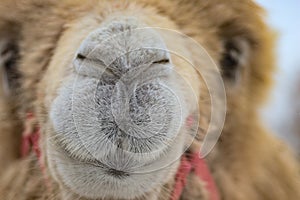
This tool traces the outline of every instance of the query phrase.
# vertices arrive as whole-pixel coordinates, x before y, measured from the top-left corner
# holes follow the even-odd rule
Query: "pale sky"
[[[289,130],[290,121],[295,111],[290,105],[289,100],[291,94],[294,90],[296,80],[300,75],[300,0],[289,0],[285,1],[281,0],[258,0],[256,1],[268,11],[268,21],[271,25],[279,34],[279,38],[277,46],[277,64],[279,68],[275,76],[276,83],[276,87],[272,95],[271,101],[267,107],[263,112],[263,116],[268,123],[271,129],[273,129],[278,136],[288,141],[292,145],[300,149],[300,139],[295,137],[294,133]]]

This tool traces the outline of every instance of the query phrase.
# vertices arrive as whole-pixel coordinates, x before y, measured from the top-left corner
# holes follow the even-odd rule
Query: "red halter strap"
[[[24,124],[24,130],[22,136],[21,156],[23,158],[27,157],[30,153],[32,151],[34,152],[38,159],[39,165],[44,177],[44,179],[48,189],[51,188],[48,177],[46,173],[46,170],[45,165],[42,159],[42,155],[41,153],[39,141],[40,137],[40,127],[35,125],[34,122],[35,122],[35,118],[33,114],[31,113],[27,113],[26,118],[26,120]]]
[[[180,165],[177,172],[175,179],[175,183],[173,191],[170,200],[178,200],[182,194],[184,188],[186,184],[186,179],[189,174],[193,172],[197,176],[203,181],[205,182],[205,187],[207,191],[208,191],[210,196],[209,200],[219,200],[219,194],[215,183],[208,166],[206,162],[203,158],[200,158],[200,154],[201,153],[198,152],[191,154],[186,154],[182,155]],[[193,126],[194,120],[193,115],[189,115],[186,121],[186,125],[189,127]]]
[[[200,154],[198,153],[194,153],[192,154],[186,155],[184,154],[181,158],[180,166],[179,166],[175,179],[175,183],[173,191],[170,200],[176,200],[180,199],[180,197],[186,184],[186,180],[187,176],[191,173],[195,173],[195,175],[199,177],[201,180],[205,182],[205,187],[207,191],[208,191],[210,196],[209,200],[219,200],[219,194],[216,185],[208,167],[204,159],[200,158]]]
[[[22,139],[21,156],[24,157],[28,156],[31,151],[31,149],[34,151],[39,160],[40,160],[41,154],[39,146],[40,128],[36,126],[32,126],[33,123],[35,119],[32,113],[28,113],[26,116],[26,120],[24,126],[24,130],[22,135]]]

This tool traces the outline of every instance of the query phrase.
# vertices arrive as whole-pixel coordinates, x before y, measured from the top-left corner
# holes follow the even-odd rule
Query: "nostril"
[[[77,53],[77,59],[82,60],[86,59],[86,56],[83,55],[79,53],[78,55]]]
[[[166,64],[170,63],[170,60],[168,59],[161,59],[163,60],[155,61],[154,60],[153,64]]]

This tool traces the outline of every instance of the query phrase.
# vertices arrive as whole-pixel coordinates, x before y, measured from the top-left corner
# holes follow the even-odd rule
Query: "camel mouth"
[[[94,159],[79,158],[68,152],[62,153],[61,146],[57,144],[48,146],[50,150],[57,153],[49,155],[51,173],[59,177],[58,182],[71,190],[75,194],[89,198],[104,198],[123,199],[125,194],[128,199],[136,198],[150,192],[160,184],[170,179],[173,171],[175,171],[178,165],[178,158],[174,157],[174,155],[181,155],[182,151],[176,148],[174,148],[162,156],[147,164],[138,162],[138,159],[134,162],[127,161],[128,165],[123,166],[125,158],[117,160],[122,164],[116,166],[114,162],[110,163],[106,161],[102,162]],[[182,146],[184,142],[182,134],[177,143],[177,145]]]
[[[168,89],[172,86],[169,77],[160,82],[152,78],[144,84],[136,84],[135,93],[129,96],[125,102],[123,97],[127,95],[124,91],[126,84],[106,85],[104,81],[74,74],[64,86],[54,102],[51,111],[51,119],[54,130],[55,148],[53,152],[58,152],[57,157],[48,157],[55,166],[55,173],[62,178],[63,184],[79,195],[93,198],[108,197],[121,198],[125,195],[131,197],[140,196],[153,189],[163,181],[161,177],[169,177],[176,163],[171,163],[182,154],[185,139],[178,139],[182,123],[178,100]],[[68,151],[64,156],[59,152],[60,147]],[[149,101],[144,101],[145,97]],[[166,87],[169,83],[170,87]]]
[[[115,177],[120,179],[125,178],[129,176],[130,176],[130,174],[126,172],[110,168],[111,169],[109,169],[106,171],[107,173],[108,174]]]
[[[82,159],[75,155],[73,155],[65,148],[60,147],[60,150],[61,154],[68,158],[74,161],[82,164],[89,165],[103,171],[108,175],[119,179],[123,179],[130,176],[131,174],[128,169],[127,172],[124,168],[124,170],[112,168],[113,167],[109,166],[102,162],[96,159]]]

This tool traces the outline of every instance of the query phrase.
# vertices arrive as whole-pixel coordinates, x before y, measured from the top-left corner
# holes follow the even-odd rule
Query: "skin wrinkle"
[[[203,73],[213,76],[214,72],[210,67],[208,58],[199,54],[183,35],[166,32],[169,28],[185,34],[203,46],[215,63],[219,64],[223,54],[227,51],[224,45],[227,41],[234,40],[234,46],[228,49],[229,60],[233,57],[229,52],[236,47],[241,47],[242,54],[236,58],[239,66],[230,65],[230,69],[235,67],[241,70],[237,73],[238,81],[225,78],[228,112],[221,138],[206,160],[211,170],[223,200],[300,200],[299,187],[298,165],[287,148],[269,134],[259,120],[257,111],[265,98],[271,82],[271,74],[274,66],[272,52],[272,35],[262,20],[262,11],[250,0],[210,0],[136,0],[130,1],[62,0],[41,1],[35,0],[22,1],[14,0],[3,0],[0,4],[0,38],[8,39],[7,35],[21,35],[14,41],[20,47],[21,57],[18,66],[22,76],[22,83],[18,89],[19,96],[13,101],[9,98],[0,99],[0,110],[3,111],[5,120],[0,122],[1,133],[21,133],[15,124],[19,124],[21,128],[27,111],[34,112],[41,127],[41,148],[52,189],[46,188],[36,160],[33,156],[28,160],[20,160],[0,149],[0,160],[7,160],[9,166],[0,178],[0,199],[57,200],[119,200],[123,199],[138,200],[159,200],[170,199],[179,162],[175,155],[180,155],[186,148],[189,153],[198,152],[210,122],[211,116],[211,101],[205,79],[192,66],[200,66]],[[117,149],[104,134],[99,134],[99,112],[102,108],[96,109],[96,96],[101,99],[114,88],[109,86],[105,95],[94,95],[107,83],[114,86],[125,73],[141,83],[147,78],[149,82],[166,87],[155,92],[162,97],[154,100],[160,104],[155,108],[157,112],[169,102],[176,102],[171,94],[164,94],[164,88],[168,88],[176,93],[182,108],[182,118],[179,131],[164,134],[168,140],[155,154],[134,154],[130,151],[122,152]],[[198,179],[194,174],[190,174],[181,198],[191,200],[209,200],[204,181]],[[101,167],[93,165],[96,158],[115,168],[126,168],[131,175],[122,179],[108,175]],[[199,126],[198,140],[192,140],[194,136],[184,122],[187,116],[194,113],[198,116]],[[19,144],[15,141],[20,135],[14,134],[0,139],[0,147],[4,144],[11,147],[12,151],[17,151]],[[140,140],[131,145],[138,147],[136,152],[159,148],[153,142],[145,148]],[[126,109],[131,115],[143,120],[142,127],[151,122],[135,110]],[[109,25],[116,28],[111,32],[130,29],[130,33],[121,34],[110,39]],[[149,69],[140,74],[130,68],[151,63]],[[145,94],[133,85],[128,91],[134,91],[139,98]],[[88,127],[76,128],[72,115],[74,111],[78,122]],[[85,66],[80,69],[81,58],[77,63],[78,53],[85,57]],[[160,85],[153,75],[158,72],[162,73]],[[142,99],[140,107],[153,109]],[[128,104],[133,105],[138,101],[134,94]],[[145,93],[151,97],[154,90],[152,85]],[[164,49],[172,49],[175,53],[166,56]],[[75,96],[75,109],[71,109],[72,96]],[[135,27],[147,29],[135,32]],[[76,94],[71,94],[75,82]],[[154,115],[159,119],[168,116],[162,115]],[[155,63],[169,58],[169,62]],[[100,35],[96,33],[99,28],[103,31]],[[88,51],[95,46],[99,46],[92,52]],[[103,75],[102,83],[96,80]],[[154,46],[153,51],[149,51],[148,46]],[[87,128],[86,133],[77,129]],[[148,27],[160,27],[166,31],[153,28]],[[80,142],[80,137],[85,139],[85,143]],[[127,149],[130,143],[121,147]],[[13,123],[14,118],[18,118],[17,123]],[[93,34],[94,39],[87,40]],[[53,55],[47,52],[53,49]],[[86,57],[90,52],[93,57]],[[169,115],[175,114],[173,109]]]

